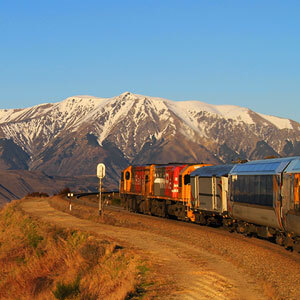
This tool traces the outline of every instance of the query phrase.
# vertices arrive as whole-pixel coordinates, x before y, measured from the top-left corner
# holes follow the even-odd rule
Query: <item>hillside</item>
[[[142,277],[138,271],[143,265],[138,260],[138,256],[129,249],[124,249],[111,240],[104,239],[95,234],[69,228],[57,227],[36,219],[25,213],[21,208],[21,201],[8,204],[0,213],[0,299],[12,300],[19,299],[107,299],[123,299],[129,294],[134,292]]]
[[[1,180],[0,185],[0,207],[12,200],[22,198],[28,194],[35,192],[42,192],[51,195],[56,194],[68,186],[73,192],[92,192],[96,191],[98,180],[95,176],[77,177],[69,177],[49,176],[44,173],[38,171],[18,170],[0,170],[0,176]]]
[[[165,99],[138,95],[127,92],[112,98],[98,98],[90,96],[75,96],[53,104],[43,104],[24,109],[16,109],[0,110],[0,169],[19,169],[43,172],[50,176],[72,177],[77,176],[95,175],[98,162],[106,163],[107,170],[107,184],[117,189],[121,170],[130,164],[151,163],[167,163],[171,161],[222,163],[240,159],[258,159],[268,156],[291,156],[300,154],[300,124],[295,121],[257,113],[247,108],[229,105],[212,105],[198,101],[173,101]]]
[[[295,252],[291,253],[278,245],[259,239],[246,237],[241,234],[233,234],[223,229],[204,226],[198,226],[194,224],[128,212],[114,206],[105,206],[103,219],[99,219],[97,205],[92,207],[90,205],[95,198],[85,197],[87,203],[82,199],[73,203],[71,213],[69,209],[69,203],[64,199],[41,199],[37,201],[32,199],[21,203],[24,210],[42,220],[65,227],[72,225],[81,230],[94,232],[116,240],[125,249],[137,250],[145,264],[139,268],[139,277],[144,274],[146,279],[136,290],[142,292],[125,299],[161,299],[188,300],[192,299],[203,300],[211,299],[218,300],[230,299],[259,300],[299,299],[300,293],[298,288],[300,277],[300,256]],[[293,268],[285,268],[291,264]],[[110,299],[116,299],[112,295]]]

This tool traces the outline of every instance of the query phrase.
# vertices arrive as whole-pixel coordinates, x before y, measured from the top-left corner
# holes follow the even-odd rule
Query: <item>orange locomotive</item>
[[[121,175],[120,189],[120,193],[123,205],[129,210],[146,214],[150,214],[158,216],[176,218],[180,220],[184,220],[189,219],[194,221],[194,215],[191,209],[191,196],[190,173],[199,168],[211,165],[202,163],[196,164],[179,164],[158,165],[153,164],[140,166],[130,166],[123,171]]]

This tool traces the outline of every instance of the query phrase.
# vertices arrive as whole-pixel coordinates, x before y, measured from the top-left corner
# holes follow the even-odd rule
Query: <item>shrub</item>
[[[69,187],[65,187],[65,188],[61,190],[58,194],[59,195],[66,195],[71,192],[70,188]]]
[[[55,299],[63,300],[71,296],[77,296],[80,292],[80,280],[78,275],[77,277],[73,283],[66,284],[62,282],[58,282],[56,285],[56,289],[57,290],[53,291],[53,295],[57,298]]]
[[[39,192],[31,192],[33,193],[29,193],[25,196],[28,197],[48,197],[50,196],[46,193],[42,192],[43,193]]]

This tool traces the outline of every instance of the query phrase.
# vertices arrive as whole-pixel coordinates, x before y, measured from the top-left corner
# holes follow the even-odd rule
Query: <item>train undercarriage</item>
[[[265,226],[258,225],[250,223],[240,220],[235,220],[228,218],[223,218],[223,226],[232,232],[236,232],[250,237],[255,237],[259,238],[266,239],[279,245],[284,247],[288,250],[294,250],[300,253],[300,238],[290,233],[286,233],[277,229]]]
[[[141,196],[137,195],[123,195],[123,199],[124,207],[128,210],[134,212],[162,217],[167,218],[172,218],[184,221],[188,220],[187,219],[186,206],[181,203],[181,202],[170,200],[151,198],[145,198]]]
[[[218,227],[222,226],[231,232],[236,232],[251,237],[251,236],[266,239],[278,244],[284,247],[288,250],[294,250],[300,253],[300,238],[292,235],[293,234],[287,234],[276,229],[245,222],[240,220],[234,220],[229,217],[206,211],[196,210],[198,211],[193,211],[194,223],[211,226]],[[166,218],[175,219],[183,221],[191,221],[187,214],[188,208],[184,203],[178,201],[155,198],[146,198],[140,195],[124,194],[122,196],[122,202],[123,206],[126,210],[147,215],[151,215]]]

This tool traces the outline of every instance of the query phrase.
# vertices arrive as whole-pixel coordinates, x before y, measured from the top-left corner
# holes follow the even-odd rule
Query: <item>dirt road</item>
[[[200,299],[212,299],[216,300],[227,299],[255,300],[260,299],[300,299],[300,292],[298,288],[300,280],[300,255],[288,252],[280,247],[261,240],[246,238],[240,235],[227,233],[221,230],[146,216],[136,215],[125,212],[106,212],[115,218],[124,219],[124,226],[117,226],[95,223],[87,220],[83,220],[56,210],[50,206],[46,200],[34,200],[30,199],[21,203],[24,210],[48,222],[66,227],[73,227],[94,232],[117,240],[123,246],[139,248],[146,258],[152,262],[158,278],[164,278],[172,287],[172,292],[167,294],[162,293],[159,299]]]

